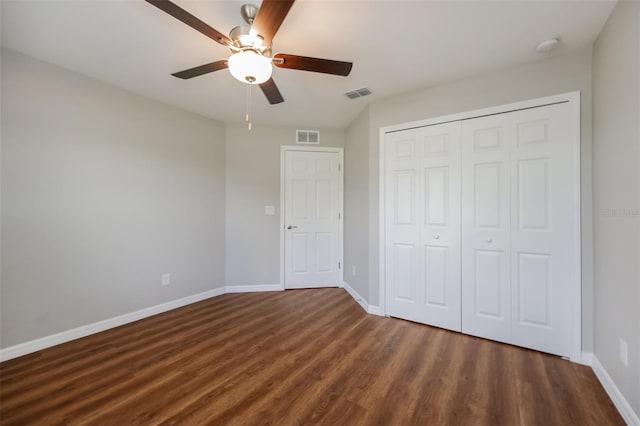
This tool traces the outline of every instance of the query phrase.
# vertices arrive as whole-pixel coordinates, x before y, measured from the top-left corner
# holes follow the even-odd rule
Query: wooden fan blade
[[[270,104],[275,104],[282,103],[284,100],[282,96],[273,79],[274,78],[270,78],[270,79],[263,83],[259,85]]]
[[[168,14],[200,32],[213,40],[223,45],[228,46],[232,45],[232,41],[225,35],[219,32],[210,26],[175,4],[168,0],[145,0],[149,3],[155,6]]]
[[[280,68],[294,69],[322,73],[344,76],[348,76],[352,68],[353,64],[349,62],[336,61],[332,60],[279,53],[273,56],[274,59],[273,64]]]
[[[273,38],[287,15],[295,0],[263,0],[259,8],[256,16],[252,25],[252,31],[253,31],[264,38],[264,45],[270,46]]]
[[[183,79],[188,79],[223,69],[228,68],[227,59],[217,61],[203,65],[178,72],[171,74],[174,76]]]

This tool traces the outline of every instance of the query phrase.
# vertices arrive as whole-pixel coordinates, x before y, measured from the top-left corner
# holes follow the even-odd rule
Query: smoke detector
[[[537,48],[536,46],[536,51],[539,53],[544,53],[548,52],[553,49],[557,46],[560,40],[556,37],[557,38],[553,38],[545,40],[538,44]]]

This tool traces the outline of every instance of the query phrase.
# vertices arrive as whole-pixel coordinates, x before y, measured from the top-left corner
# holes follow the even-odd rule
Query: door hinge
[[[341,163],[339,163],[338,166],[338,170],[341,171]]]
[[[338,262],[338,268],[341,269],[341,262]]]
[[[338,219],[341,220],[341,214],[339,211],[338,215]]]

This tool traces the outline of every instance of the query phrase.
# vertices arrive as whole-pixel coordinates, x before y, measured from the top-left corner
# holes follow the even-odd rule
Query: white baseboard
[[[354,289],[346,282],[343,281],[341,287],[343,287],[352,297],[366,312],[370,314],[379,316],[383,316],[382,311],[380,306],[374,305],[369,305],[359,293]]]
[[[206,299],[218,296],[225,293],[225,287],[218,288],[146,308],[126,314],[100,321],[51,335],[5,348],[0,350],[0,362],[4,361],[77,339],[158,314]]]
[[[382,312],[382,310],[380,306],[373,305],[369,305],[368,309],[368,313],[374,315],[380,316],[384,316]]]
[[[368,314],[369,310],[369,306],[362,296],[360,296],[358,292],[351,287],[347,282],[343,281],[342,286],[352,297]]]
[[[236,286],[225,286],[225,292],[228,293],[258,292],[283,291],[285,287],[280,284],[268,284],[266,285],[258,285]]]
[[[578,360],[573,360],[572,358],[572,362],[576,362],[576,363],[588,366],[592,366],[593,362],[593,353],[589,352],[581,352],[581,358]]]
[[[607,393],[620,413],[626,423],[631,426],[640,426],[640,418],[626,399],[595,355],[592,355],[592,369]]]

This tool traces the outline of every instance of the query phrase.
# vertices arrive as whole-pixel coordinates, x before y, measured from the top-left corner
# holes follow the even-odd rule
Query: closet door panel
[[[577,239],[571,222],[576,216],[576,198],[575,183],[577,163],[571,142],[569,105],[564,103],[467,120],[462,125],[462,265],[462,330],[467,333],[560,355],[569,355],[571,342],[570,315],[572,299],[571,286],[575,281],[573,244]]]
[[[462,332],[506,342],[511,339],[511,310],[509,238],[510,226],[510,175],[508,142],[513,136],[512,129],[504,125],[500,115],[464,121],[461,128],[462,159]]]
[[[418,211],[420,204],[417,198],[419,194],[418,139],[414,131],[395,133],[387,137],[385,160],[388,168],[385,177],[385,186],[387,190],[385,201],[387,238],[385,244],[387,295],[387,309],[389,314],[405,313],[413,314],[418,310],[421,298],[419,285],[420,279],[419,257],[420,245],[420,212]]]
[[[461,279],[460,266],[461,262],[460,243],[460,123],[456,122],[427,127],[420,129],[420,137],[422,148],[420,165],[424,183],[422,187],[423,219],[421,230],[421,240],[423,247],[423,275],[425,323],[458,331],[461,330]]]
[[[512,146],[511,159],[512,178],[511,192],[514,202],[512,208],[511,250],[512,276],[512,319],[513,343],[559,355],[567,355],[570,350],[570,313],[573,254],[572,242],[578,237],[573,234],[572,220],[576,212],[575,179],[577,175],[570,132],[569,105],[564,103],[510,113],[509,118],[516,133]]]
[[[460,173],[460,145],[459,122],[390,133],[385,137],[385,206],[386,210],[385,233],[385,256],[387,292],[387,311],[389,315],[450,329],[460,331]]]

